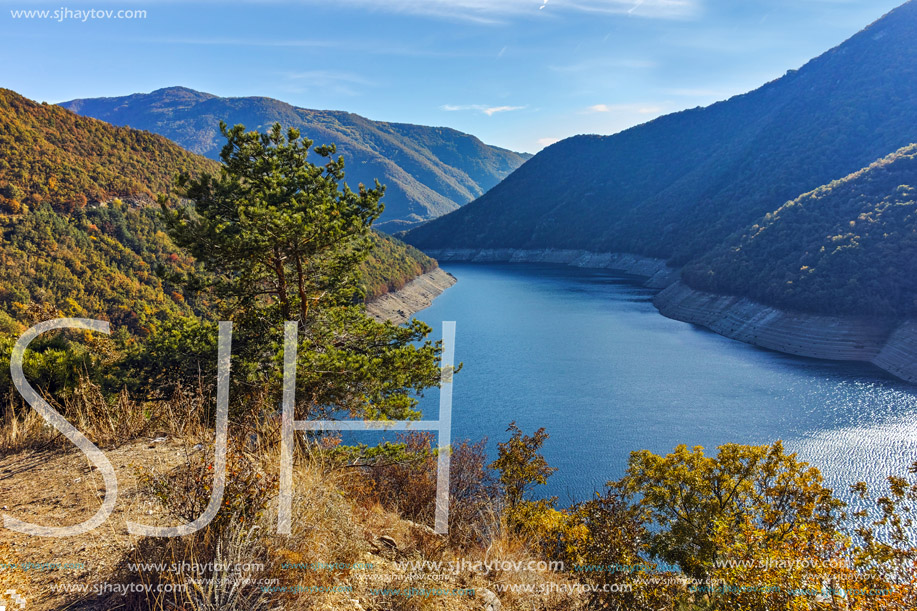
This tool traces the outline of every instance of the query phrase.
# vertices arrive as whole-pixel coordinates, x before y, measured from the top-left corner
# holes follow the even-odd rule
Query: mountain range
[[[911,310],[892,277],[878,268],[878,281],[870,283],[869,299],[853,299],[845,305],[790,290],[774,259],[754,256],[755,274],[766,286],[746,281],[725,282],[727,268],[740,264],[724,254],[748,248],[747,240],[763,241],[775,234],[774,217],[784,234],[809,237],[779,245],[794,252],[780,260],[805,265],[812,246],[827,237],[813,231],[850,233],[865,229],[869,222],[847,217],[856,206],[831,204],[827,198],[804,197],[809,215],[789,214],[786,203],[857,172],[917,140],[917,2],[911,1],[896,9],[834,49],[754,91],[710,106],[668,115],[611,136],[586,135],[569,138],[544,149],[484,196],[460,209],[409,231],[404,238],[417,247],[435,252],[453,249],[565,249],[636,254],[664,259],[674,266],[685,268],[684,280],[697,288],[754,295],[772,303],[813,310],[880,311],[903,314]],[[907,251],[901,241],[914,231],[912,216],[885,213],[885,221],[896,229],[870,235],[888,253]],[[851,281],[850,270],[842,264],[805,272],[838,294]],[[835,190],[831,201],[873,192],[859,184],[885,171],[873,168]],[[910,192],[893,190],[859,205],[865,215],[888,196]],[[819,216],[819,227],[799,226]],[[906,184],[917,184],[917,178],[898,177]],[[909,167],[903,158],[892,166]],[[759,237],[759,228],[770,227]]]
[[[224,98],[182,87],[171,87],[151,92],[111,98],[79,99],[61,103],[65,109],[121,126],[129,126],[165,136],[188,150],[218,160],[224,141],[219,130],[220,120],[230,125],[241,124],[253,130],[264,131],[277,121],[285,128],[295,127],[316,144],[335,144],[347,165],[347,180],[354,188],[357,183],[372,185],[375,179],[386,185],[385,212],[376,227],[389,231],[398,230],[452,211],[481,195],[521,165],[530,155],[487,145],[475,137],[449,128],[374,121],[349,112],[304,109],[267,97]]]

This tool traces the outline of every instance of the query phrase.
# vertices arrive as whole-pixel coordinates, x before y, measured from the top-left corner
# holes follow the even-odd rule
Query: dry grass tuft
[[[114,448],[136,439],[151,436],[170,436],[183,439],[202,438],[208,434],[206,407],[213,402],[205,396],[202,388],[192,389],[176,388],[171,401],[142,403],[131,399],[126,390],[112,398],[106,398],[99,386],[85,378],[81,378],[79,383],[70,395],[60,400],[44,395],[44,400],[99,447]],[[0,433],[0,454],[10,454],[30,449],[36,451],[67,447],[71,443],[50,425],[33,409],[22,402],[21,398],[9,396],[2,412],[3,427]]]

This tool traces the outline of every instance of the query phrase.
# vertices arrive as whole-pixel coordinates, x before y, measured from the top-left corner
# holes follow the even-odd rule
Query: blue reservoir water
[[[456,359],[464,364],[454,383],[453,439],[488,437],[491,455],[512,420],[528,433],[545,426],[550,435],[543,452],[551,465],[559,468],[544,493],[559,496],[562,503],[586,497],[605,482],[622,476],[629,453],[639,448],[665,454],[679,444],[700,445],[710,449],[727,442],[763,444],[779,440],[823,471],[827,480],[839,493],[858,480],[876,483],[890,473],[902,474],[917,457],[917,387],[896,380],[871,365],[810,360],[762,350],[662,316],[651,306],[652,293],[622,274],[562,266],[479,264],[443,264],[459,281],[417,317],[434,327],[434,336],[439,339],[442,320],[457,321]],[[427,417],[438,413],[438,392],[434,389],[421,402]]]

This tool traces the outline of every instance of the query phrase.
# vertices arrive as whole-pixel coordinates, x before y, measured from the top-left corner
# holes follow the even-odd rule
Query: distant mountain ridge
[[[473,136],[448,128],[373,121],[349,112],[304,109],[266,97],[224,98],[182,87],[170,87],[152,92],[112,98],[77,99],[61,104],[64,108],[117,125],[125,125],[159,134],[198,154],[217,160],[223,143],[218,127],[221,119],[232,125],[240,123],[250,129],[263,131],[276,121],[286,127],[295,127],[317,144],[335,144],[347,163],[347,182],[355,187],[359,181],[371,186],[374,178],[387,185],[385,198],[386,210],[378,226],[387,230],[396,230],[449,212],[481,195],[521,165],[531,156],[484,144]]]
[[[528,249],[579,249],[596,252],[624,252],[663,258],[678,266],[694,261],[786,202],[858,170],[917,139],[917,2],[906,3],[834,49],[754,91],[710,106],[671,114],[611,136],[575,136],[548,147],[483,196],[459,210],[409,231],[404,238],[419,248],[431,250],[505,248]]]

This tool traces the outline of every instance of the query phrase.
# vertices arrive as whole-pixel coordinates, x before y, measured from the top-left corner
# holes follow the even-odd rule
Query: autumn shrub
[[[258,457],[247,454],[239,444],[229,439],[226,455],[226,479],[220,508],[213,519],[202,530],[179,537],[149,537],[142,539],[121,565],[122,579],[127,583],[150,583],[165,587],[161,593],[140,593],[129,598],[127,608],[140,610],[185,609],[192,611],[229,611],[235,609],[251,609],[258,611],[273,609],[272,596],[262,591],[262,582],[273,574],[274,564],[269,552],[265,514],[271,499],[276,496],[277,474]],[[201,444],[190,449],[184,464],[163,475],[144,470],[138,471],[138,479],[145,492],[158,500],[175,522],[188,523],[200,518],[209,504],[215,480],[214,447]],[[142,571],[130,570],[130,565],[147,567]]]
[[[411,433],[400,437],[402,446],[400,454],[391,453],[362,467],[363,475],[370,484],[363,493],[386,509],[396,511],[404,518],[426,525],[434,523],[437,479],[437,454],[434,448],[434,435],[430,433]],[[493,475],[487,467],[486,439],[475,443],[465,440],[453,446],[450,459],[450,493],[448,542],[460,548],[470,546],[486,540],[499,512],[500,492]]]
[[[508,525],[516,535],[531,539],[536,544],[552,531],[559,516],[555,507],[556,497],[537,499],[534,494],[537,487],[546,484],[548,478],[555,472],[557,468],[550,467],[539,451],[549,436],[543,427],[531,435],[526,435],[512,422],[506,431],[511,433],[510,439],[498,444],[498,458],[489,465],[498,475],[498,480],[505,499],[503,515]]]
[[[226,478],[221,508],[209,526],[218,533],[231,523],[254,524],[260,518],[277,489],[277,474],[265,472],[254,459],[229,442],[226,452]],[[214,483],[214,450],[201,448],[189,456],[181,467],[163,475],[142,471],[139,478],[149,492],[157,498],[171,515],[185,522],[193,521],[203,514],[209,504]]]
[[[856,569],[859,580],[857,585],[861,591],[888,591],[886,597],[862,596],[855,600],[856,608],[865,610],[882,609],[900,610],[917,608],[917,510],[917,461],[909,467],[908,476],[888,476],[886,490],[878,491],[877,497],[865,483],[860,482],[852,486],[852,492],[861,504],[862,508],[852,512],[849,530],[853,543],[849,559]]]
[[[688,591],[670,592],[670,602],[717,610],[786,611],[817,609],[844,609],[850,611],[915,609],[915,581],[917,577],[917,543],[914,538],[914,513],[917,509],[917,483],[903,477],[889,477],[887,492],[876,498],[863,482],[852,487],[860,508],[845,516],[843,503],[824,485],[819,471],[784,451],[781,442],[763,446],[722,445],[717,456],[705,456],[703,448],[679,446],[666,457],[642,451],[632,453],[626,476],[611,486],[620,499],[606,499],[620,516],[632,515],[647,522],[637,540],[645,557],[678,564],[689,582]],[[562,551],[595,549],[597,540],[579,533]],[[629,557],[620,540],[606,542],[614,556]],[[626,525],[608,523],[626,535]],[[651,579],[646,583],[658,583],[658,576]]]
[[[682,569],[689,576],[704,580],[717,562],[728,560],[715,536],[717,524],[727,524],[733,533],[739,534],[735,526],[748,519],[767,534],[768,540],[779,541],[797,529],[805,527],[820,528],[830,533],[838,529],[842,502],[835,498],[831,489],[825,487],[820,472],[792,454],[786,454],[780,441],[771,445],[753,446],[727,443],[719,447],[717,456],[706,456],[702,447],[688,448],[682,445],[664,457],[644,450],[631,453],[626,475],[613,485],[629,500],[637,500],[651,521],[650,551],[655,556]]]

